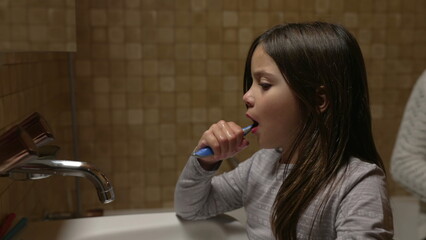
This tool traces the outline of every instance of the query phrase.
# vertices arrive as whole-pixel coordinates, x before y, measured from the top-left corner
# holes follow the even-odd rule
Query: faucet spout
[[[22,173],[31,174],[71,176],[82,177],[87,178],[96,188],[99,200],[103,203],[108,203],[112,202],[115,198],[115,194],[113,190],[113,186],[109,180],[101,171],[91,164],[85,162],[66,160],[58,160],[40,159],[30,161],[24,165],[11,170],[10,173]]]

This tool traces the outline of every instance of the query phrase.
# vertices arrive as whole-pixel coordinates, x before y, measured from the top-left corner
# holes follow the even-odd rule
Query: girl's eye
[[[263,90],[265,91],[270,89],[272,85],[268,83],[259,83],[259,85],[262,89]]]

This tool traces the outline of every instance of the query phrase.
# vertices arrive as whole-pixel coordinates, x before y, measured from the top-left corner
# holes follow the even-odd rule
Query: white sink
[[[18,239],[25,240],[115,240],[133,240],[137,239],[158,240],[166,239],[181,240],[216,240],[225,239],[234,240],[247,239],[245,228],[242,224],[233,218],[227,215],[222,215],[208,220],[200,221],[185,221],[178,218],[174,212],[124,215],[98,217],[56,221],[34,222],[30,222],[20,235]]]

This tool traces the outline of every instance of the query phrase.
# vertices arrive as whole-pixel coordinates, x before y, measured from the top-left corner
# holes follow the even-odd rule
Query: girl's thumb
[[[245,139],[244,138],[238,147],[238,151],[240,151],[244,149],[249,146],[249,141]]]

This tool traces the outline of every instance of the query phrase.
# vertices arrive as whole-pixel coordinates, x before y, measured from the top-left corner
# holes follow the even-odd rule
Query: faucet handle
[[[43,118],[41,114],[37,112],[35,112],[29,116],[25,119],[19,124],[24,130],[26,130],[34,142],[37,147],[43,146],[44,145],[54,140],[54,137],[51,129],[47,123],[47,121]]]
[[[53,160],[51,159],[56,159],[56,155],[57,153],[60,149],[60,147],[56,145],[45,145],[38,147],[38,154],[39,158],[37,159],[48,159]]]
[[[38,153],[37,148],[33,141],[26,131],[19,126],[15,126],[10,129],[4,133],[0,137],[0,174],[7,174],[8,171],[15,167],[20,166],[31,160],[38,158]]]

